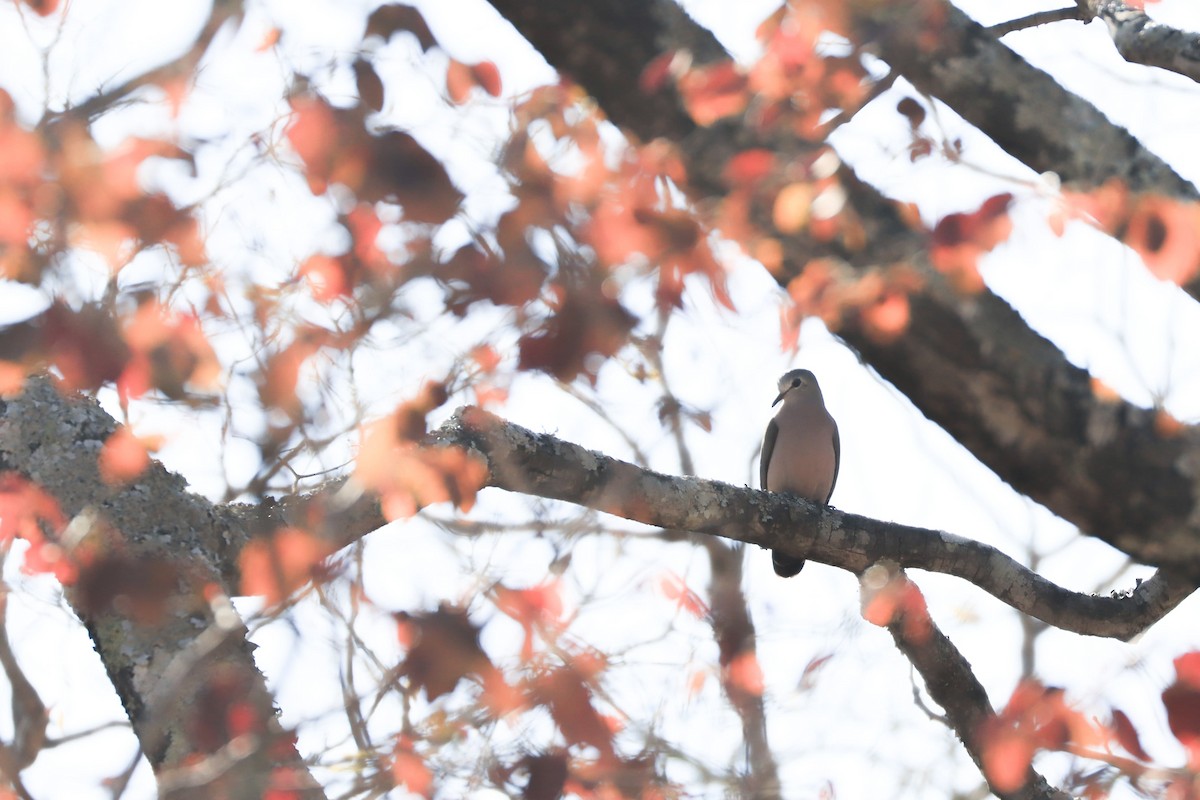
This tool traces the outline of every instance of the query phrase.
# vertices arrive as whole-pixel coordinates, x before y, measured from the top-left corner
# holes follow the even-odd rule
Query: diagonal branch
[[[860,274],[891,264],[906,263],[918,269],[926,285],[909,296],[910,323],[902,336],[884,343],[852,315],[837,333],[923,412],[1015,488],[1062,517],[1145,563],[1170,566],[1200,581],[1200,540],[1193,522],[1200,514],[1200,431],[1187,429],[1173,439],[1156,432],[1156,412],[1095,397],[1089,374],[1069,363],[1055,346],[1032,330],[1012,307],[986,289],[973,295],[956,292],[930,264],[928,236],[907,224],[891,202],[843,168],[841,176],[848,203],[864,226],[861,249],[773,232],[785,247],[785,264],[776,278],[785,287],[811,258],[828,257],[849,263]],[[695,203],[712,205],[730,192],[721,174],[730,157],[751,148],[769,148],[782,165],[804,157],[806,144],[763,133],[752,119],[737,116],[705,128],[696,127],[670,89],[649,97],[636,89],[641,73],[658,53],[688,47],[698,59],[724,55],[714,38],[686,17],[672,0],[536,3],[525,0],[489,0],[557,69],[579,81],[616,123],[644,140],[665,136],[682,150]],[[1091,152],[1122,153],[1115,161],[1130,165],[1130,185],[1195,191],[1124,132],[1104,119],[1085,115],[1074,120],[1096,128],[1090,135],[1115,137],[1109,147]],[[953,36],[969,22],[985,39],[973,37],[1000,50],[985,49],[1007,71],[1019,57],[951,9],[942,36]],[[1040,98],[1010,95],[1004,120],[1037,118]],[[1053,149],[1073,159],[1085,148],[1073,134]],[[892,8],[909,14],[912,0],[869,5],[881,14]],[[899,18],[895,24],[909,31],[913,24]],[[975,86],[968,93],[976,98],[987,87]],[[1056,104],[1067,103],[1054,83]],[[924,26],[921,41],[934,41]]]
[[[1181,30],[1153,20],[1140,9],[1120,0],[1078,0],[1082,11],[1105,22],[1118,52],[1126,61],[1171,71],[1200,83],[1200,33]]]
[[[944,532],[885,522],[816,506],[804,500],[703,479],[674,477],[646,470],[546,434],[538,434],[474,407],[464,407],[432,435],[436,444],[468,447],[482,455],[490,466],[489,486],[574,503],[650,525],[720,536],[836,566],[859,574],[880,560],[961,577],[1022,612],[1060,628],[1082,634],[1129,639],[1152,625],[1193,591],[1194,585],[1160,572],[1124,596],[1100,597],[1066,590],[1040,576],[990,546]]]
[[[896,645],[922,677],[929,695],[945,711],[945,721],[958,737],[969,755],[985,776],[984,759],[987,743],[981,738],[985,723],[996,715],[984,689],[974,674],[969,662],[932,620],[921,597],[920,602],[901,604],[886,626]],[[1070,800],[1070,795],[1050,786],[1041,775],[1030,768],[1024,786],[1014,791],[1004,791],[988,784],[995,795],[1003,800]],[[860,576],[865,608],[877,592],[897,589],[897,583],[916,590],[903,573],[894,574],[880,565]]]
[[[1197,199],[1200,195],[1195,186],[1183,178],[1124,129],[1110,121],[1099,109],[1062,87],[1049,74],[1033,66],[947,0],[902,0],[886,3],[855,0],[848,5],[853,14],[854,36],[859,45],[875,48],[880,57],[922,91],[943,101],[1014,157],[1038,172],[1055,172],[1066,182],[1095,187],[1114,177],[1135,191],[1153,191],[1184,199]],[[1196,297],[1199,286],[1188,289]]]

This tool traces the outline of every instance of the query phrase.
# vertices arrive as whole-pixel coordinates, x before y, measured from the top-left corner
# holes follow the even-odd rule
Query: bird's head
[[[815,375],[808,369],[795,369],[786,373],[779,379],[778,386],[779,393],[772,405],[776,405],[788,397],[799,398],[812,397],[823,401],[820,388]]]

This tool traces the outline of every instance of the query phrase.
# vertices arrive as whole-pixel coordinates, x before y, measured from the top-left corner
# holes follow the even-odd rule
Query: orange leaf
[[[866,334],[877,343],[886,344],[895,340],[907,329],[910,319],[910,310],[907,296],[899,292],[886,292],[881,299],[860,310]]]
[[[469,99],[470,91],[476,84],[470,67],[464,63],[450,58],[446,76],[446,89],[451,100],[458,105],[464,103]]]
[[[241,574],[241,590],[244,595],[262,595],[270,606],[281,602],[310,580],[320,578],[324,573],[324,560],[335,551],[333,545],[305,531],[294,528],[284,528],[267,537],[252,540],[245,545],[239,557],[239,566]]]
[[[1185,203],[1166,198],[1150,196],[1142,198],[1135,207],[1124,236],[1125,243],[1139,253],[1150,272],[1162,280],[1181,285],[1189,283],[1200,271],[1200,212],[1194,202]]]
[[[761,696],[765,687],[765,681],[761,666],[754,652],[750,651],[743,651],[735,656],[725,669],[726,681],[731,685],[748,694]]]
[[[129,428],[123,426],[111,435],[105,442],[100,452],[98,463],[101,478],[111,485],[121,484],[129,481],[141,474],[151,463],[146,447],[132,432]]]
[[[1151,761],[1150,757],[1142,747],[1137,730],[1124,712],[1119,710],[1113,710],[1113,721],[1114,735],[1122,747],[1137,758],[1144,761]]]
[[[690,70],[679,80],[679,89],[689,113],[699,126],[706,127],[723,118],[742,113],[750,98],[746,77],[733,61],[724,61]]]
[[[498,97],[502,91],[501,76],[497,67],[492,61],[483,61],[471,66],[471,72],[476,84],[492,97]]]
[[[282,32],[279,28],[271,27],[264,34],[258,45],[256,46],[255,51],[261,53],[271,49],[280,41]]]
[[[797,182],[785,186],[776,197],[773,209],[773,221],[776,229],[785,234],[796,234],[804,228],[809,219],[814,194],[813,187],[808,182]]]
[[[699,596],[687,586],[685,581],[675,573],[668,571],[659,576],[658,583],[659,591],[669,599],[676,601],[676,607],[685,610],[693,616],[700,619],[706,619],[710,612],[709,608]]]
[[[983,754],[984,771],[990,785],[998,792],[1015,792],[1025,784],[1034,753],[1034,747],[1026,738],[1013,731],[1007,731],[987,742]]]
[[[392,775],[397,785],[403,786],[413,793],[428,798],[433,796],[433,774],[422,758],[411,750],[411,745],[398,744],[392,767]]]

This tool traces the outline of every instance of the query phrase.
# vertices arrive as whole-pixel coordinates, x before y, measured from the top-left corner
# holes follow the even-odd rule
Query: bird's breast
[[[766,488],[774,492],[793,492],[814,502],[825,503],[831,492],[837,468],[832,419],[824,414],[805,419],[780,421],[780,430],[768,464]]]

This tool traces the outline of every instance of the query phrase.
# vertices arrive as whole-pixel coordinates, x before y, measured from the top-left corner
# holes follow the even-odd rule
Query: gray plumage
[[[791,492],[816,503],[827,504],[835,486],[840,465],[840,439],[836,423],[825,407],[819,384],[811,371],[804,369],[790,370],[781,377],[778,384],[779,394],[771,406],[782,403],[780,410],[768,424],[763,444],[760,465],[761,488],[774,492]],[[775,572],[782,577],[792,577],[804,566],[804,561],[773,550],[772,561]]]

